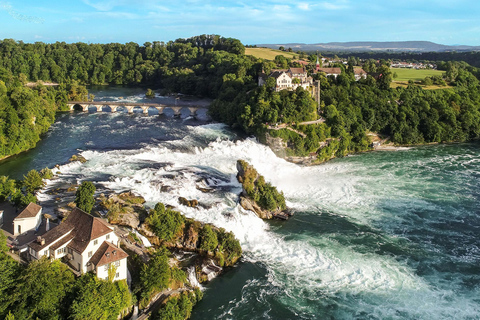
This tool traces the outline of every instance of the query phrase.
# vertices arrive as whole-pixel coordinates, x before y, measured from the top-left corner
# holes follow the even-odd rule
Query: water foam
[[[366,209],[373,209],[380,200],[377,196],[361,197],[364,179],[352,174],[356,169],[349,163],[335,163],[314,167],[299,167],[276,157],[271,150],[251,139],[240,141],[230,141],[231,135],[223,125],[191,126],[185,138],[160,145],[148,145],[138,150],[86,151],[81,154],[89,161],[83,165],[73,164],[62,166],[61,171],[66,175],[81,175],[83,179],[92,179],[105,174],[112,176],[108,181],[99,181],[107,188],[117,191],[131,190],[143,196],[151,206],[160,201],[178,207],[187,216],[233,231],[242,243],[246,260],[267,266],[269,283],[284,290],[280,298],[289,304],[289,298],[294,300],[298,309],[309,312],[302,302],[303,296],[313,300],[318,293],[338,299],[348,297],[345,308],[353,312],[364,312],[378,318],[400,318],[404,317],[437,318],[459,315],[468,316],[474,315],[478,308],[471,300],[456,296],[453,291],[434,288],[405,264],[389,256],[383,256],[373,253],[360,253],[327,237],[323,238],[287,239],[271,230],[270,226],[250,212],[246,212],[236,203],[241,187],[235,177],[237,159],[243,159],[254,165],[256,169],[285,194],[289,205],[298,210],[341,212],[348,219],[356,223],[368,224],[379,219],[368,214]],[[177,203],[180,196],[190,199],[197,199],[205,206],[199,209],[184,207]],[[206,183],[215,190],[210,193],[204,193],[197,188],[199,183]],[[196,138],[211,140],[206,147],[199,147],[193,143]],[[251,301],[238,301],[234,308]],[[170,187],[168,192],[162,192],[162,186]],[[459,311],[452,303],[463,307]],[[419,199],[418,206],[426,205]],[[382,210],[374,209],[379,215]]]

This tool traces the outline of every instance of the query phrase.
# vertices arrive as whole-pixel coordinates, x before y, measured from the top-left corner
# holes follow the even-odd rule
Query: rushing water
[[[21,176],[29,169],[64,163],[74,153],[80,152],[89,161],[83,165],[77,162],[61,165],[59,181],[77,182],[86,179],[95,181],[99,187],[117,191],[131,190],[145,197],[149,206],[159,201],[175,206],[186,215],[233,231],[242,244],[245,255],[240,264],[206,286],[205,297],[194,309],[192,319],[480,319],[480,218],[479,205],[480,147],[478,143],[421,147],[393,152],[372,152],[332,161],[320,166],[300,167],[278,158],[266,147],[251,139],[243,139],[223,125],[183,118],[120,114],[68,114],[61,116],[37,148],[0,164],[0,173]],[[287,222],[266,222],[238,207],[237,200],[241,188],[235,177],[237,159],[245,159],[285,194],[288,206],[295,210],[295,216]],[[204,206],[199,209],[183,207],[177,201],[179,196],[200,201]],[[210,187],[214,192],[204,193],[196,187]]]

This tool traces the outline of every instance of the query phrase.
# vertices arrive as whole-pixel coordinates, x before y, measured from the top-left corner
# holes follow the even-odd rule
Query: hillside
[[[246,48],[245,50],[245,54],[247,55],[251,55],[257,58],[260,58],[268,60],[274,60],[275,56],[279,55],[283,55],[287,58],[293,58],[296,54],[292,52],[288,52],[267,48]]]
[[[275,48],[282,46],[286,48],[291,48],[295,51],[346,51],[358,52],[381,51],[410,52],[435,52],[458,51],[473,51],[480,50],[480,46],[470,46],[460,45],[452,46],[439,44],[427,41],[409,41],[387,42],[360,42],[336,42],[312,44],[296,43],[274,44],[256,44],[260,47]]]

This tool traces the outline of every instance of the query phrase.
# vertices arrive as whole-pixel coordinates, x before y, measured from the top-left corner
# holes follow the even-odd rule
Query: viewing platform
[[[129,113],[133,113],[136,108],[142,110],[144,114],[148,114],[148,110],[151,108],[157,109],[160,115],[164,113],[165,109],[171,109],[174,113],[175,116],[179,117],[183,109],[188,109],[190,112],[190,116],[196,117],[198,110],[208,110],[208,106],[196,105],[173,105],[154,103],[148,103],[140,102],[136,103],[132,102],[100,101],[69,101],[67,104],[71,111],[77,110],[85,112],[88,112],[90,107],[95,107],[97,112],[109,112],[113,113],[123,108]]]

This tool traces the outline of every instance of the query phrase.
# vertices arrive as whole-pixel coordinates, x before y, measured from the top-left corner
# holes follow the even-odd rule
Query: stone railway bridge
[[[84,112],[87,112],[91,106],[96,108],[97,112],[109,112],[105,107],[109,107],[111,113],[117,112],[118,108],[122,107],[126,109],[128,113],[133,113],[135,108],[141,108],[144,114],[148,114],[148,110],[151,108],[157,109],[160,115],[164,112],[165,109],[171,109],[174,113],[175,116],[180,117],[182,109],[188,109],[190,112],[190,116],[196,117],[198,110],[206,110],[209,108],[207,106],[197,105],[185,105],[183,106],[154,103],[142,103],[126,102],[104,101],[93,101],[89,102],[81,101],[69,101],[67,104],[72,112],[73,111],[78,108]]]

